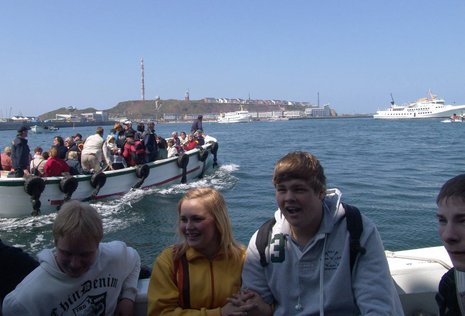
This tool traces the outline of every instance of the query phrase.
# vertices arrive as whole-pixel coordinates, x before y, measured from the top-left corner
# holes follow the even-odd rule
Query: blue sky
[[[9,114],[38,115],[63,106],[109,108],[121,101],[141,99],[140,60],[145,59],[145,98],[152,99],[159,95],[162,99],[182,99],[187,89],[192,99],[215,97],[274,99],[306,101],[316,104],[319,92],[320,104],[327,103],[340,114],[371,113],[388,105],[391,92],[398,104],[424,97],[429,89],[449,103],[465,104],[465,1],[427,1],[421,0],[363,1],[359,0],[331,1],[298,0],[294,1],[254,0],[139,1],[105,0],[55,1],[20,0],[4,2],[0,11],[0,110],[3,117]]]

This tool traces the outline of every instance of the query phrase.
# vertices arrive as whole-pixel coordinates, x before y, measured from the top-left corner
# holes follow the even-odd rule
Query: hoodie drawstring
[[[325,264],[324,266],[325,258],[325,253],[327,237],[327,234],[325,234],[324,242],[323,247],[322,253],[320,259],[320,285],[320,316],[324,316],[324,270]]]

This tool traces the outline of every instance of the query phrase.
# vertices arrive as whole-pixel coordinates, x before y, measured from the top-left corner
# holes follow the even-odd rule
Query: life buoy
[[[217,162],[217,158],[218,144],[217,142],[213,142],[210,150],[213,155],[213,167],[217,166],[218,165]]]
[[[136,168],[136,176],[139,178],[147,178],[150,172],[150,167],[148,165],[144,164],[140,165],[139,164]]]
[[[87,201],[95,199],[95,198],[98,194],[100,189],[105,185],[106,181],[106,174],[102,172],[99,172],[92,175],[90,181],[91,186],[95,188],[92,193],[90,197],[84,199],[83,201]]]
[[[25,179],[24,188],[25,191],[28,195],[33,196],[40,196],[40,194],[44,191],[45,187],[45,180],[37,176],[29,176]]]
[[[65,195],[64,201],[66,201],[70,200],[72,195],[76,190],[78,186],[78,182],[76,178],[72,176],[65,176],[60,180],[59,187],[62,192],[66,194]]]
[[[178,166],[178,167],[182,169],[182,172],[181,183],[186,183],[187,181],[187,168],[189,161],[189,155],[185,154],[181,154],[178,158],[177,162]]]
[[[205,162],[208,157],[208,151],[202,148],[201,148],[198,153],[198,157],[201,162]]]
[[[189,162],[189,156],[185,154],[180,154],[177,161],[177,164],[179,168],[186,168]]]
[[[132,187],[134,188],[140,188],[146,178],[149,176],[150,172],[150,168],[148,165],[144,164],[142,165],[140,165],[136,166],[136,176],[141,179]]]
[[[40,210],[41,204],[40,197],[45,188],[45,180],[37,176],[31,175],[27,177],[26,178],[24,184],[24,189],[27,194],[31,196],[31,202],[33,210],[31,214],[32,215],[38,215],[40,214]]]
[[[213,142],[211,147],[211,151],[213,155],[216,155],[218,150],[218,144],[217,142]]]
[[[106,182],[106,174],[102,172],[98,172],[98,173],[93,174],[90,180],[92,187],[96,188],[100,188],[104,186]]]

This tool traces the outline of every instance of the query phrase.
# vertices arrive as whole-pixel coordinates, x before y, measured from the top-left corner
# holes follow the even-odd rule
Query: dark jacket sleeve
[[[0,302],[3,301],[4,297],[16,287],[23,279],[26,276],[40,264],[28,254],[18,248],[6,245],[0,240]]]

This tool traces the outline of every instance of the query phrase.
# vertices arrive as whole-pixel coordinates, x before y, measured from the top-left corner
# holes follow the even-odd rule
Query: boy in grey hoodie
[[[271,237],[265,250],[267,265],[262,267],[256,244],[257,231],[252,237],[248,246],[242,277],[243,287],[258,292],[267,304],[257,304],[256,313],[249,312],[248,316],[269,314],[271,309],[274,315],[403,315],[402,307],[392,279],[380,236],[375,226],[369,219],[362,215],[363,230],[360,240],[361,247],[365,248],[366,252],[358,255],[354,268],[350,269],[350,245],[344,206],[341,202],[341,192],[337,189],[326,189],[326,179],[323,169],[317,158],[307,152],[292,152],[280,159],[275,166],[273,180],[276,191],[276,200],[279,208],[274,215],[276,222],[272,228]]]

